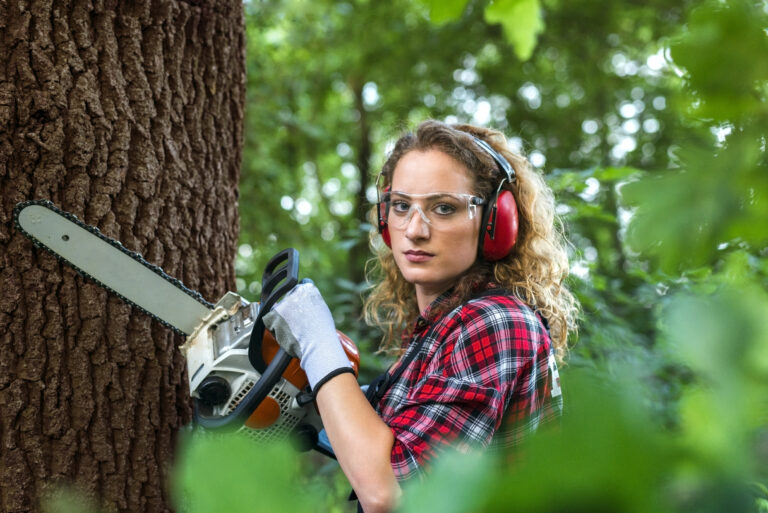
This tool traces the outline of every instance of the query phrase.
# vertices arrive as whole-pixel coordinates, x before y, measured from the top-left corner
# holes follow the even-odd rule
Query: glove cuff
[[[353,370],[352,365],[338,340],[338,336],[335,331],[333,334],[334,341],[326,346],[321,348],[314,346],[307,347],[300,361],[301,366],[304,370],[307,376],[311,390],[316,393],[320,386],[339,373]]]

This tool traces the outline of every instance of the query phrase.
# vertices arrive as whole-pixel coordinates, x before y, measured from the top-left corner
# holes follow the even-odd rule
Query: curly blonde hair
[[[512,183],[505,183],[503,188],[512,191],[518,207],[519,227],[517,240],[510,254],[496,262],[489,262],[481,257],[459,278],[450,301],[440,309],[447,311],[469,300],[475,292],[491,283],[511,291],[521,300],[540,313],[547,320],[558,360],[562,361],[567,351],[568,333],[575,332],[579,304],[564,284],[569,268],[562,225],[555,214],[554,196],[541,174],[533,170],[526,159],[510,150],[505,136],[500,131],[469,125],[450,125],[434,120],[421,122],[415,132],[407,132],[399,138],[382,168],[381,174],[382,188],[391,184],[394,170],[401,158],[410,151],[439,150],[454,158],[475,173],[474,194],[486,199],[495,192],[500,181],[498,168],[492,157],[474,142],[473,136],[486,142],[513,166],[517,179]],[[370,280],[377,283],[365,300],[364,313],[366,322],[383,330],[384,334],[380,350],[398,352],[403,350],[403,339],[410,335],[408,330],[419,314],[414,285],[405,280],[397,267],[391,250],[382,243],[378,233],[372,232],[371,244],[377,254],[369,263],[367,274]],[[378,205],[371,211],[372,219],[376,219]]]

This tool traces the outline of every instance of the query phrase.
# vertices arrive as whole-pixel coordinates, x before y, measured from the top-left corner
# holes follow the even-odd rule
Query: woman
[[[338,460],[365,512],[388,511],[396,505],[400,492],[398,482],[423,472],[447,446],[464,451],[477,447],[513,445],[544,422],[560,413],[562,405],[556,362],[565,353],[567,333],[575,328],[576,301],[563,285],[568,269],[563,239],[554,225],[554,201],[550,190],[524,159],[510,152],[503,134],[485,128],[428,121],[398,140],[379,177],[380,197],[376,212],[383,241],[378,257],[383,278],[366,301],[366,319],[385,330],[384,348],[400,351],[400,358],[365,398],[352,374],[350,365],[338,341],[330,312],[313,284],[300,284],[264,318],[282,346],[299,358],[312,386],[323,423]]]

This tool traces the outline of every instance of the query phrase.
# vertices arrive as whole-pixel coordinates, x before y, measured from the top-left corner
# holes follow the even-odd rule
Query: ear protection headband
[[[508,161],[485,141],[473,136],[474,142],[490,155],[496,164],[501,175],[501,179],[497,189],[484,210],[482,219],[479,246],[482,257],[489,261],[497,261],[507,256],[511,251],[517,239],[519,223],[516,201],[511,191],[502,189],[504,183],[514,183],[516,179],[516,174],[514,169]]]
[[[493,158],[499,171],[501,179],[496,191],[487,203],[483,211],[479,243],[479,251],[484,259],[491,261],[497,261],[507,256],[515,244],[518,232],[518,211],[515,199],[511,191],[502,189],[503,183],[514,183],[516,176],[514,169],[508,161],[491,147],[488,143],[472,135],[475,143]],[[386,245],[391,248],[391,238],[386,219],[387,212],[384,204],[379,200],[377,209],[378,217],[378,229]]]

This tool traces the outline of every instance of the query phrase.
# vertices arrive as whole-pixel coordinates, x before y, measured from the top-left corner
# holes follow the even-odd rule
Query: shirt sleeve
[[[406,479],[418,474],[423,467],[429,467],[440,453],[449,447],[464,452],[489,445],[502,420],[517,383],[531,373],[542,329],[538,320],[530,310],[514,309],[488,301],[470,303],[463,308],[459,321],[447,328],[445,339],[427,365],[427,371],[409,390],[405,401],[388,423],[395,437],[391,458],[393,470],[399,479]]]

